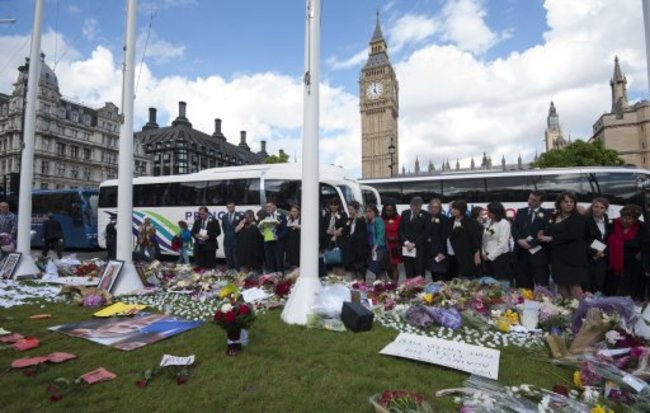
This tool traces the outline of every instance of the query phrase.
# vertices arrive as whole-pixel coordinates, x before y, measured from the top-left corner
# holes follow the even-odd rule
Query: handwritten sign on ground
[[[380,354],[388,355],[416,360],[447,367],[496,380],[498,376],[500,356],[500,351],[479,346],[459,342],[404,333],[400,333],[396,339],[381,350]]]

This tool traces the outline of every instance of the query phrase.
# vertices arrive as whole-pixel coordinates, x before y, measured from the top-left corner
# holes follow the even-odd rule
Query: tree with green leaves
[[[267,164],[288,163],[289,161],[289,155],[288,155],[283,151],[281,149],[279,155],[269,155],[266,159],[265,157],[264,163]]]
[[[619,166],[624,165],[624,161],[615,150],[608,149],[604,148],[599,140],[594,140],[590,142],[586,142],[581,140],[576,140],[561,149],[553,149],[542,154],[537,161],[532,163],[531,166],[543,168],[558,167],[587,166]]]

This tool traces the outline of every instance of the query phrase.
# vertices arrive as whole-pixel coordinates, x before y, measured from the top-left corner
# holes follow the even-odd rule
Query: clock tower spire
[[[397,167],[399,163],[399,142],[398,127],[399,105],[399,85],[394,71],[388,56],[388,48],[381,29],[378,10],[376,24],[369,44],[368,59],[361,71],[359,81],[362,142],[362,177],[367,178],[393,176],[397,174]]]

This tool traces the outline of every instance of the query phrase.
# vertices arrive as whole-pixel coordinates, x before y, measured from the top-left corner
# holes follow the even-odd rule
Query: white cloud
[[[101,29],[99,27],[99,20],[92,18],[85,18],[82,28],[82,33],[85,39],[89,41],[93,40],[101,33]]]
[[[137,61],[140,61],[143,53],[145,54],[145,61],[152,61],[155,63],[164,63],[172,59],[183,56],[186,47],[182,45],[175,45],[169,42],[159,38],[155,30],[151,29],[149,33],[145,30],[141,31],[136,40],[136,49],[138,53]]]
[[[333,56],[327,59],[326,62],[330,67],[333,70],[347,69],[359,66],[367,60],[368,56],[368,48],[363,49],[352,56],[346,59],[341,60],[337,57]]]
[[[485,22],[486,12],[484,6],[484,0],[448,0],[442,10],[441,19],[443,22],[442,28],[443,32],[441,36],[442,40],[449,41],[453,44],[464,50],[479,54],[484,53],[497,43],[511,35],[508,31],[500,34],[492,31]]]
[[[393,50],[399,50],[406,44],[415,44],[429,38],[437,32],[439,25],[436,18],[423,15],[411,14],[407,14],[397,19],[390,27],[387,34],[390,41],[390,48]]]

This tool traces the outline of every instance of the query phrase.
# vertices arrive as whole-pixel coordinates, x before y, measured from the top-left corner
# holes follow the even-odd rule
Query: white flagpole
[[[644,19],[645,36],[646,56],[646,63],[649,91],[650,89],[650,0],[642,0],[643,13]]]
[[[301,220],[300,267],[300,275],[289,297],[282,313],[282,318],[286,323],[305,325],[316,295],[320,291],[321,285],[318,276],[319,263],[318,248],[320,211],[319,206],[319,89],[320,66],[320,0],[307,0],[305,51],[304,101],[303,118],[303,139]]]
[[[126,41],[124,56],[122,102],[122,111],[119,144],[118,199],[117,236],[116,258],[125,261],[112,293],[116,295],[124,294],[143,287],[142,283],[132,263],[133,239],[132,231],[133,199],[133,169],[134,165],[133,148],[134,79],[135,67],[136,24],[137,0],[128,0],[127,12]]]
[[[33,163],[35,132],[36,111],[37,95],[41,70],[41,39],[43,8],[43,0],[35,0],[34,20],[32,34],[28,76],[26,102],[24,117],[23,144],[20,171],[20,189],[18,211],[17,236],[17,251],[22,254],[19,264],[14,273],[14,277],[23,277],[37,274],[39,271],[31,254],[31,229],[33,174]]]

